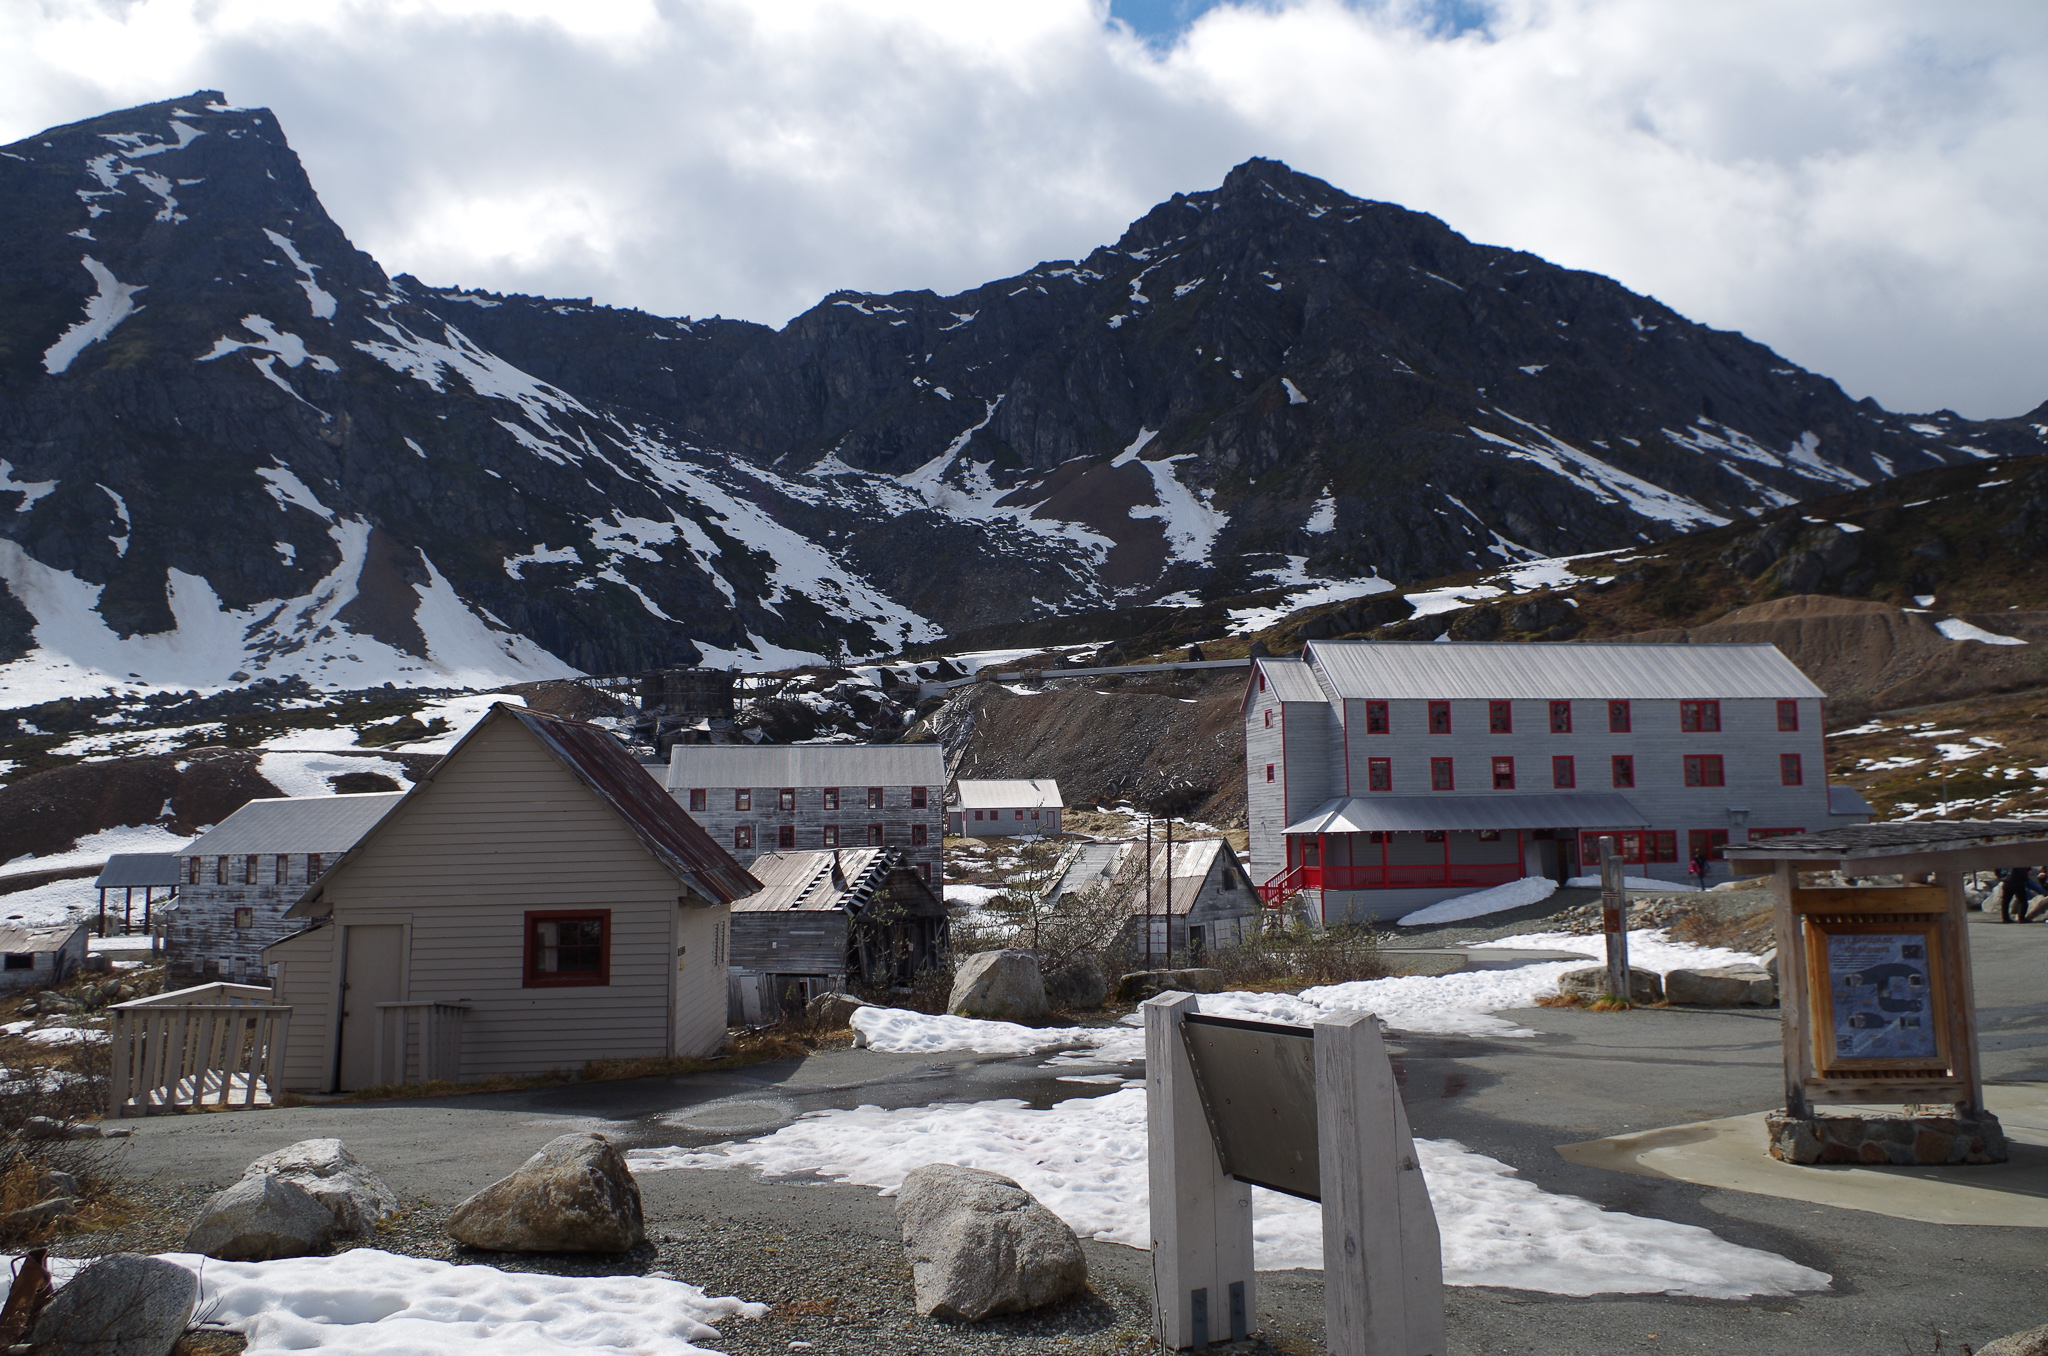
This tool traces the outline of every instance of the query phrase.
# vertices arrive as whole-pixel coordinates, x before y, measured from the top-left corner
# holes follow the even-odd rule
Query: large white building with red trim
[[[1600,835],[1615,835],[1630,874],[1682,882],[1700,850],[1717,860],[1727,843],[1866,821],[1871,810],[1853,790],[1825,784],[1822,692],[1773,645],[1310,642],[1299,657],[1254,659],[1242,706],[1246,735],[1251,871],[1269,905],[1301,892],[1325,919],[1391,917],[1448,897],[1530,875],[1563,878],[1592,870]]]

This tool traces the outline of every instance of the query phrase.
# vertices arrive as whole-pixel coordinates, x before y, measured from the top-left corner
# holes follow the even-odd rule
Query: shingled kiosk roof
[[[1859,874],[1889,874],[1944,870],[1966,871],[2048,863],[2048,821],[1967,821],[1911,820],[1858,825],[1729,845],[1724,853],[1729,860],[1763,866],[1788,863],[1804,869],[1856,868]]]

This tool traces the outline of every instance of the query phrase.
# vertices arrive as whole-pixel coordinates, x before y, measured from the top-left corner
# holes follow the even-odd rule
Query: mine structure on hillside
[[[632,742],[653,747],[664,761],[675,744],[726,744],[734,741],[735,695],[739,677],[735,671],[700,668],[671,668],[627,674],[589,675],[577,680],[583,685],[613,698],[637,703],[631,726]]]

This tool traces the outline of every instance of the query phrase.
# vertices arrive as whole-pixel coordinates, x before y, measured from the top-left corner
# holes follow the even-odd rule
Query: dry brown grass
[[[1682,913],[1668,925],[1668,934],[1673,940],[1703,947],[1722,947],[1758,954],[1776,945],[1772,906],[1766,904],[1738,913],[1723,913],[1695,910]]]

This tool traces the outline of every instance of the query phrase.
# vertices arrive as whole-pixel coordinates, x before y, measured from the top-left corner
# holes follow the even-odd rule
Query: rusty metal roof
[[[596,725],[545,715],[526,708],[501,704],[494,708],[522,724],[619,815],[655,856],[675,874],[696,884],[704,895],[728,906],[758,891],[762,886],[671,797],[649,769],[641,765],[613,735]]]

